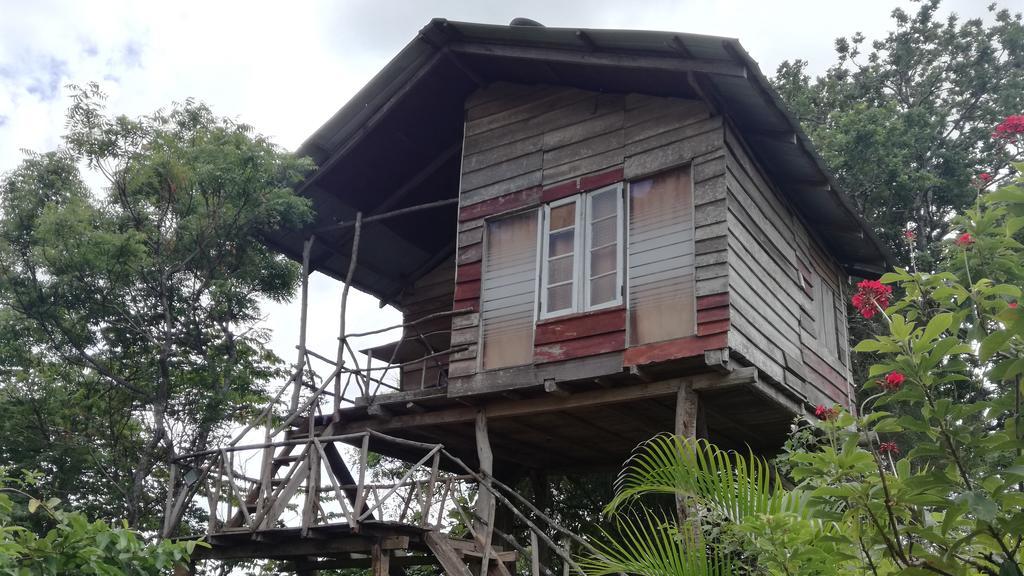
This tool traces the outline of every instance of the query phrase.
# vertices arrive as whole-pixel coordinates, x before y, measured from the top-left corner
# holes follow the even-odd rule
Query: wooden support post
[[[529,480],[534,503],[537,508],[544,514],[548,514],[550,510],[550,487],[547,475],[543,470],[531,469],[529,475]],[[549,562],[550,551],[544,542],[537,542],[537,546],[536,553],[539,559],[538,564],[543,565]],[[531,536],[536,540],[536,534],[531,533]]]
[[[679,436],[690,438],[694,438],[696,434],[696,424],[698,401],[697,394],[693,391],[691,382],[686,381],[680,386],[676,396],[675,421],[674,433]]]
[[[482,475],[483,482],[478,488],[478,494],[476,506],[476,516],[485,520],[486,525],[482,525],[477,529],[477,533],[482,535],[482,551],[483,555],[480,572],[480,576],[486,576],[489,564],[489,554],[492,540],[495,511],[495,504],[494,497],[491,491],[491,478],[493,474],[493,454],[489,440],[486,412],[482,409],[477,412],[475,423],[475,431],[479,468]]]
[[[344,353],[347,347],[346,324],[347,303],[349,291],[358,260],[362,223],[362,213],[357,211],[351,251],[349,259],[349,264],[342,292],[340,315],[339,339],[335,366],[340,367],[344,366]],[[336,413],[340,407],[341,384],[340,379],[341,375],[339,371],[335,376],[334,412]],[[362,390],[363,395],[369,396],[368,383],[366,389]]]
[[[531,576],[540,576],[540,569],[541,565],[540,558],[540,552],[538,539],[536,533],[530,530],[531,560]]]
[[[674,434],[683,438],[692,440],[696,438],[698,407],[698,400],[697,393],[693,390],[692,383],[688,380],[681,384],[677,393],[675,415]],[[677,518],[681,526],[689,516],[685,496],[676,496]],[[680,455],[686,458],[687,455]]]
[[[310,236],[304,243],[303,250],[303,257],[301,287],[300,326],[297,362],[295,366],[297,372],[294,382],[294,387],[291,399],[289,412],[293,413],[298,407],[303,382],[305,365],[307,321],[308,313],[308,282],[310,271],[310,255],[314,237]]]
[[[479,464],[479,471],[483,473],[484,480],[487,485],[479,487],[475,515],[483,519],[490,519],[494,504],[493,496],[489,489],[490,485],[489,479],[493,474],[493,453],[490,445],[489,438],[486,413],[482,409],[477,412],[475,423],[475,434],[477,453]],[[478,523],[478,533],[483,534],[480,529]]]
[[[373,576],[389,576],[391,551],[383,549],[378,539],[372,546],[371,553],[371,561]]]

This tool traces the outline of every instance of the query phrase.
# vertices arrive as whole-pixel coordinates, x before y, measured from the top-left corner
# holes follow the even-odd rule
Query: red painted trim
[[[537,325],[535,337],[535,345],[539,346],[556,342],[562,342],[612,332],[624,331],[626,327],[626,312],[624,307],[618,307],[569,317],[547,320]]]
[[[480,298],[481,283],[478,279],[474,281],[458,282],[456,284],[454,296],[455,300],[478,299]]]
[[[459,282],[474,280],[480,280],[482,271],[482,262],[475,262],[457,266],[456,277],[456,281]]]
[[[503,195],[495,198],[460,208],[459,221],[463,222],[489,216],[539,203],[541,196],[541,187],[537,186]]]
[[[644,365],[659,362],[702,355],[705,350],[725,348],[727,344],[727,332],[707,336],[693,336],[628,348],[624,354],[623,367]]]
[[[604,172],[587,176],[581,177],[579,188],[580,192],[584,192],[597,189],[623,180],[624,172],[624,167],[620,166]]]
[[[624,173],[624,167],[620,166],[606,171],[588,175],[544,188],[541,197],[541,202],[545,203],[550,202],[576,194],[593,190],[622,181]]]
[[[730,310],[729,306],[719,306],[721,307],[702,309],[698,309],[697,314],[697,323],[701,324],[728,319]]]
[[[535,347],[533,360],[536,364],[596,355],[625,349],[625,330],[617,332],[586,337],[563,342],[558,342]]]
[[[480,305],[479,300],[477,297],[476,299],[456,300],[454,301],[452,310],[456,310],[471,309],[475,312],[480,312]]]
[[[580,192],[579,186],[577,180],[573,180],[545,188],[542,193],[541,200],[542,203],[547,203],[576,194]]]
[[[729,295],[728,291],[723,293],[715,294],[698,297],[696,301],[696,306],[697,310],[701,310],[729,305]]]
[[[718,321],[698,324],[697,331],[698,336],[705,336],[713,334],[724,333],[728,331],[730,323],[728,319]]]

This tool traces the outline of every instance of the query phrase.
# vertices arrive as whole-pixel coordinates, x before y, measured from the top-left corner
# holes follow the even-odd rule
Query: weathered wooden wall
[[[701,355],[706,351],[728,348],[810,403],[846,403],[849,388],[843,289],[846,277],[777,187],[765,175],[729,123],[698,101],[638,95],[601,94],[561,87],[496,84],[479,91],[467,100],[457,254],[453,262],[431,273],[401,298],[409,320],[450,306],[475,312],[451,319],[451,345],[469,347],[451,356],[448,367],[449,395],[534,385],[571,376],[591,377],[620,372],[624,368]],[[692,183],[692,234],[679,249],[693,266],[695,324],[688,336],[650,344],[630,345],[628,301],[616,308],[538,321],[532,335],[532,364],[481,371],[481,282],[487,219],[537,209],[544,203],[618,182],[637,181],[672,169],[686,170]],[[821,307],[835,315],[836,342],[821,339]],[[419,388],[419,370],[411,367],[403,377],[403,387]],[[820,307],[815,300],[823,293],[814,283],[830,287],[832,304]],[[446,319],[433,329],[447,330]],[[438,376],[428,372],[428,383]]]
[[[441,264],[418,280],[396,298],[396,306],[403,311],[403,322],[408,323],[433,314],[450,310],[455,290],[455,264],[454,257]],[[423,374],[423,364],[417,364],[404,367],[401,376],[401,387],[403,391],[435,386],[443,382],[443,372],[447,370],[449,358],[441,356],[426,363],[426,374]],[[417,331],[426,337],[434,352],[443,351],[449,347],[452,318],[442,317],[420,323],[414,328],[404,328],[404,336],[408,339],[418,338]],[[428,351],[417,351],[418,356],[424,356]]]
[[[475,93],[467,103],[460,213],[457,284],[453,307],[480,309],[481,263],[484,253],[485,218],[534,208],[548,202],[624,180],[637,180],[676,167],[689,167],[694,185],[694,245],[697,324],[693,335],[680,341],[630,349],[616,367],[645,363],[653,357],[702,355],[704,349],[724,347],[728,321],[727,293],[724,132],[721,118],[712,116],[703,102],[638,95],[601,94],[561,87],[496,84]],[[627,309],[623,307],[539,322],[534,337],[534,366],[522,370],[535,372],[536,365],[611,354],[621,355],[627,347]],[[473,348],[453,359],[450,375],[454,378],[472,375],[479,371],[479,314],[455,321],[452,344],[470,344]]]
[[[741,354],[775,380],[783,383],[814,404],[848,403],[845,306],[841,291],[847,276],[810,233],[808,227],[775,185],[767,179],[733,129],[726,128],[726,177],[728,196],[728,234],[729,300],[731,329],[728,341],[730,348]],[[825,282],[833,291],[833,301],[824,306],[835,316],[841,346],[833,346],[834,352],[828,351],[817,335],[818,323],[826,321],[816,311],[814,290],[803,279]]]

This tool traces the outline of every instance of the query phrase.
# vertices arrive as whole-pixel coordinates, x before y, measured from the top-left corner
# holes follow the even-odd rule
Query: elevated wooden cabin
[[[481,440],[488,442],[496,475],[535,470],[616,469],[636,444],[664,430],[707,437],[721,445],[772,452],[780,446],[794,417],[819,404],[852,405],[845,305],[849,275],[876,276],[889,264],[886,252],[840,191],[806,138],[754,62],[735,39],[676,33],[485,25],[432,20],[378,75],[300,148],[321,166],[300,190],[314,201],[319,219],[307,230],[269,237],[268,244],[300,261],[305,237],[316,235],[309,266],[341,280],[347,275],[355,228],[338,224],[363,219],[352,284],[402,311],[409,325],[402,342],[368,351],[379,362],[403,363],[400,391],[363,397],[331,418],[332,435],[375,430],[412,440],[440,443],[485,469]]]

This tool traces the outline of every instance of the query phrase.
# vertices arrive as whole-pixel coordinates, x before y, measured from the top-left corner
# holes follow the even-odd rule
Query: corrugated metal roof
[[[892,263],[887,251],[840,191],[811,144],[753,60],[736,39],[669,32],[487,25],[434,19],[357,94],[301,146],[298,153],[314,157],[321,169],[300,190],[315,201],[319,215],[313,229],[351,218],[356,210],[373,213],[457,195],[458,157],[438,163],[437,152],[460,145],[463,101],[481,84],[496,81],[559,84],[600,91],[695,97],[687,72],[701,79],[775,182],[799,210],[832,254],[853,274],[875,275]],[[455,207],[449,206],[430,217],[431,226],[423,226],[423,218],[410,216],[368,227],[368,242],[380,243],[356,274],[357,287],[388,300],[444,255],[437,252],[454,249]],[[318,269],[339,278],[347,268],[350,235],[324,233],[321,251],[313,260]],[[268,242],[293,258],[300,256],[303,232],[268,237]],[[422,171],[432,167],[434,172],[424,177]]]

